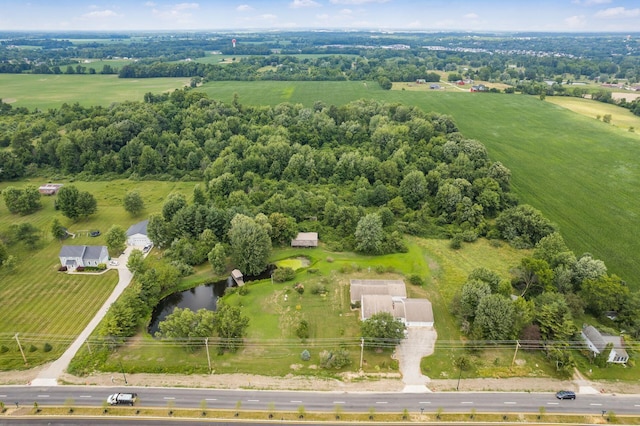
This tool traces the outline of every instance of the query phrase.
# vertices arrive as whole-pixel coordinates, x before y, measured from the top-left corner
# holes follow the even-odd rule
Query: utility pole
[[[14,337],[15,337],[16,340],[19,347],[19,349],[22,355],[25,365],[28,365],[28,363],[22,347],[18,338],[18,334],[20,333],[16,333]]]
[[[516,359],[518,349],[520,345],[519,344],[519,340],[516,340],[516,346],[512,362],[511,366],[513,367],[514,364]]]
[[[125,384],[125,385],[128,384],[126,377],[124,368],[122,362],[120,361],[121,368]]]
[[[208,338],[209,337],[205,338],[205,344],[207,356],[209,373],[210,375],[212,370],[211,368],[211,364],[209,351],[208,344]]]
[[[360,365],[360,371],[362,371],[363,363],[363,357],[364,343],[364,339],[365,338],[361,337],[361,348]]]

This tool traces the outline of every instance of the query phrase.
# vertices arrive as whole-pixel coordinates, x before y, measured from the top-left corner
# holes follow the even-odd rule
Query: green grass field
[[[299,103],[310,107],[317,99],[329,104],[343,104],[359,98],[370,98],[416,105],[427,111],[451,114],[464,136],[482,141],[493,159],[500,161],[512,171],[512,188],[522,201],[536,207],[559,226],[568,244],[579,256],[586,251],[605,261],[609,271],[623,277],[634,290],[640,288],[640,263],[635,260],[635,253],[640,253],[640,242],[636,215],[640,208],[640,199],[635,194],[640,184],[640,134],[623,130],[531,96],[459,92],[382,91],[376,83],[350,82],[246,82],[242,83],[216,82],[204,85],[201,89],[215,99],[230,103],[236,92],[241,103],[274,105],[284,102]],[[616,106],[618,113],[612,113],[614,117],[629,112]]]
[[[28,250],[21,242],[9,249],[19,258],[15,270],[0,270],[0,300],[3,306],[3,312],[0,316],[0,344],[8,347],[11,351],[4,353],[0,352],[0,369],[24,368],[24,364],[14,338],[14,333],[19,333],[23,345],[34,345],[38,351],[25,353],[29,362],[35,364],[56,358],[84,328],[111,293],[118,281],[117,273],[112,271],[99,275],[68,275],[57,271],[59,264],[58,255],[62,245],[105,244],[104,234],[115,223],[125,228],[147,217],[150,212],[159,212],[167,195],[173,191],[181,192],[190,197],[194,183],[177,182],[160,185],[155,182],[112,181],[108,182],[79,182],[73,183],[81,190],[94,192],[98,203],[98,213],[87,220],[76,222],[70,221],[54,210],[52,197],[42,197],[43,208],[34,214],[26,216],[10,215],[6,209],[4,202],[0,202],[0,232],[6,232],[9,225],[29,222],[41,230],[41,242],[37,250]],[[136,188],[142,195],[147,209],[139,217],[132,217],[124,211],[121,200],[126,191]],[[70,232],[83,235],[63,242],[52,239],[49,229],[54,217],[58,217]],[[102,237],[89,238],[84,231],[98,229],[103,232]],[[48,353],[43,352],[43,343],[50,343],[54,349]],[[21,187],[29,182],[11,183]],[[0,190],[10,185],[3,181]]]
[[[331,371],[316,370],[320,351],[344,347],[349,350],[353,370],[359,365],[359,311],[351,310],[349,304],[349,278],[379,278],[402,279],[411,273],[426,277],[427,285],[418,287],[407,284],[409,297],[427,297],[432,301],[438,334],[444,349],[440,350],[424,364],[425,370],[445,375],[455,374],[450,362],[451,346],[461,352],[458,327],[449,313],[451,299],[464,283],[468,274],[476,267],[487,266],[506,278],[510,269],[527,252],[515,250],[507,246],[493,247],[485,240],[463,245],[461,250],[450,250],[447,241],[409,238],[409,252],[376,257],[364,256],[346,252],[336,253],[319,248],[309,249],[275,249],[272,261],[277,262],[303,255],[311,261],[309,266],[318,272],[310,273],[303,267],[290,282],[272,284],[269,279],[247,284],[249,291],[246,295],[234,294],[226,298],[227,303],[242,307],[244,314],[251,318],[244,346],[235,354],[216,354],[215,343],[210,343],[213,370],[218,373],[241,372],[282,376],[289,374],[304,375],[333,375]],[[121,361],[130,372],[162,372],[179,371],[206,373],[208,366],[204,347],[189,352],[177,344],[161,343],[146,334],[135,339],[112,355],[106,365],[107,370],[118,371]],[[495,351],[491,359],[498,358],[505,360],[498,365],[477,363],[476,370],[467,374],[476,376],[482,370],[499,368],[503,376],[550,375],[544,368],[534,368],[536,363],[543,363],[538,354],[529,356],[530,362],[522,368],[503,373],[504,366],[512,357],[512,350]],[[390,360],[388,351],[365,350],[363,369],[368,372],[393,372],[397,367]],[[295,329],[303,318],[309,323],[310,338],[303,342],[295,336]],[[301,362],[300,355],[305,348],[313,355],[309,362]],[[293,283],[302,282],[306,288],[302,295],[293,290]],[[323,295],[312,290],[317,286],[323,286],[328,291]]]
[[[71,104],[77,102],[83,106],[100,105],[107,106],[115,102],[120,102],[128,100],[137,101],[142,101],[144,94],[148,92],[157,93],[174,90],[190,84],[190,78],[119,79],[116,75],[63,75],[7,74],[0,74],[0,99],[16,107],[37,108],[43,110],[60,107],[64,103]],[[93,66],[99,72],[102,68],[98,62],[83,65],[88,67]]]

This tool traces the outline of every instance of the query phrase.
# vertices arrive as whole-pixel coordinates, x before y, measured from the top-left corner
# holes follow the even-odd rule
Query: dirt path
[[[403,392],[404,384],[399,374],[361,375],[352,373],[343,375],[342,380],[330,379],[322,379],[289,375],[285,377],[275,377],[244,374],[182,375],[126,374],[127,386],[154,387],[184,387],[230,389],[332,391],[353,392]],[[553,392],[562,389],[580,391],[578,383],[572,380],[539,379],[535,378],[485,379],[466,379],[462,377],[458,391]],[[85,377],[77,377],[65,373],[60,378],[60,383],[70,385],[110,386],[119,387],[125,386],[123,376],[119,374],[96,374]],[[28,385],[47,365],[29,370],[21,371],[0,372],[0,385]],[[609,394],[640,394],[640,383],[614,382],[599,383],[589,382],[600,391]],[[459,384],[456,378],[446,380],[429,380],[427,386],[430,391],[437,392],[454,391]]]

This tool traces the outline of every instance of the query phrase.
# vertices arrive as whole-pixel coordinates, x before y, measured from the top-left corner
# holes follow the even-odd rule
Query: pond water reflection
[[[153,336],[159,329],[159,323],[172,313],[176,307],[183,309],[188,308],[195,312],[200,309],[206,309],[215,311],[217,307],[217,299],[223,296],[226,288],[236,285],[230,276],[226,280],[210,283],[180,292],[175,293],[161,300],[157,306],[153,310],[150,324],[147,331]],[[251,281],[265,279],[269,278],[275,267],[274,265],[269,265],[264,272],[257,276],[244,277],[245,283]]]

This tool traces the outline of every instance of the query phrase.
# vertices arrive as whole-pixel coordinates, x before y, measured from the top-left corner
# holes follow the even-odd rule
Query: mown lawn
[[[19,243],[9,248],[10,253],[18,257],[17,267],[12,270],[0,269],[0,298],[3,308],[0,318],[0,347],[5,346],[10,350],[4,353],[0,349],[0,369],[24,368],[24,364],[14,336],[17,332],[29,363],[33,365],[58,357],[91,320],[118,282],[118,274],[113,271],[98,275],[69,275],[57,271],[59,264],[58,255],[62,245],[105,244],[104,234],[113,224],[119,224],[125,229],[132,224],[144,219],[151,212],[159,211],[167,195],[173,191],[179,191],[190,197],[194,183],[180,182],[159,185],[155,182],[135,182],[122,180],[106,182],[74,182],[80,190],[93,192],[98,202],[98,213],[88,219],[74,223],[54,210],[54,197],[42,197],[43,208],[36,213],[26,216],[10,215],[4,203],[0,201],[0,232],[6,232],[11,224],[28,222],[39,228],[41,239],[37,248],[32,250]],[[132,217],[124,211],[121,200],[126,191],[137,188],[142,195],[147,209],[137,217]],[[62,224],[79,237],[61,242],[53,239],[50,233],[50,226],[54,217],[59,218]],[[102,236],[95,238],[87,237],[85,230],[98,229],[102,231]],[[0,189],[11,185],[19,187],[29,182],[0,183]],[[45,342],[53,346],[49,353],[43,351]],[[37,349],[32,352],[28,350],[31,344]]]

